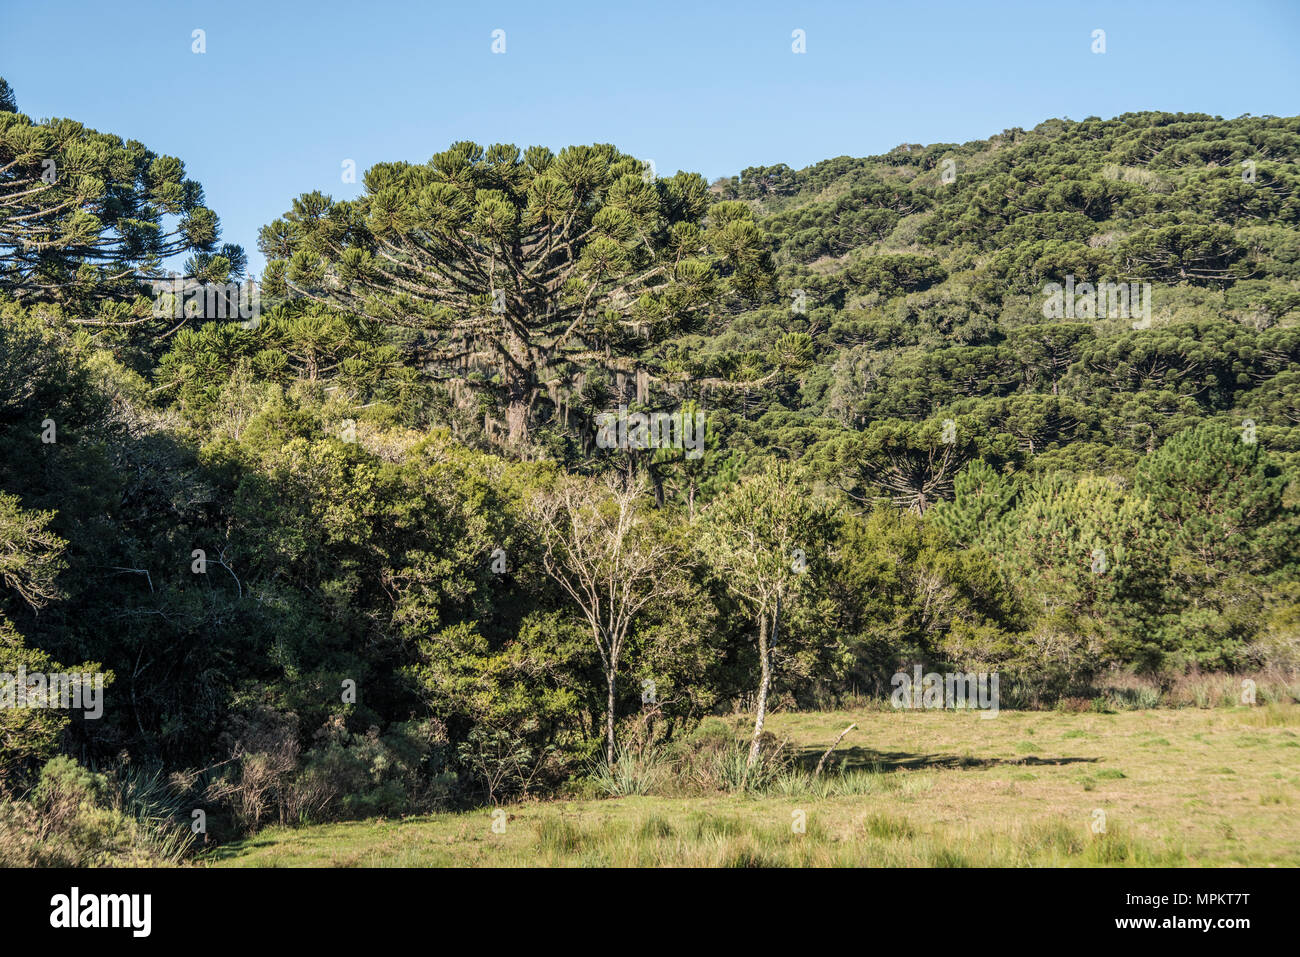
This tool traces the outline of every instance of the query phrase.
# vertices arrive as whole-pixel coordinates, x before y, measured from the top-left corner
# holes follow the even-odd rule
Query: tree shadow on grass
[[[876,770],[890,772],[902,770],[931,769],[989,768],[1003,766],[1051,766],[1081,763],[1095,763],[1100,759],[1093,757],[1042,757],[1033,755],[1011,758],[978,758],[967,755],[945,754],[922,754],[897,751],[880,751],[863,747],[837,748],[827,760],[827,766],[849,770]],[[794,757],[798,765],[806,770],[813,770],[824,752],[824,748],[801,748]]]

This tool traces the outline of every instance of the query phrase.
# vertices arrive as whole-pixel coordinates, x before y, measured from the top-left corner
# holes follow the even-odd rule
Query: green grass
[[[1158,710],[1110,713],[1004,712],[991,721],[970,713],[861,711],[775,714],[767,726],[791,744],[803,767],[810,767],[847,723],[858,722],[827,765],[835,771],[814,782],[805,771],[776,775],[759,794],[676,794],[657,791],[617,798],[526,803],[508,807],[504,833],[494,833],[489,810],[267,831],[210,853],[205,861],[218,866],[1212,866],[1300,864],[1300,771],[1295,756],[1300,706]]]

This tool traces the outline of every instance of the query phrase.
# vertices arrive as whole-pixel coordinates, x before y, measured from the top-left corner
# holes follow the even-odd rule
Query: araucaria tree
[[[530,517],[541,543],[544,569],[576,604],[583,620],[589,625],[606,680],[606,758],[611,764],[615,759],[616,679],[632,622],[648,602],[671,591],[680,568],[671,543],[654,525],[643,502],[647,490],[644,476],[625,487],[616,473],[602,481],[584,477],[562,477],[552,489],[538,493],[531,501]]]
[[[36,123],[12,110],[13,98],[0,95],[0,286],[16,298],[76,301],[135,295],[141,279],[158,272],[167,256],[188,252],[208,257],[215,248],[221,230],[216,215],[204,205],[202,186],[187,177],[180,159],[157,155],[139,143],[91,130],[71,120],[57,119]],[[241,256],[237,246],[227,250]]]
[[[268,260],[264,293],[308,296],[383,323],[416,330],[416,360],[436,377],[487,395],[503,410],[509,441],[522,442],[548,402],[553,410],[582,388],[582,372],[598,367],[624,373],[640,367],[633,358],[657,338],[687,328],[735,295],[753,295],[771,281],[764,241],[745,203],[711,203],[707,185],[697,173],[656,179],[648,165],[607,145],[565,147],[557,156],[547,149],[459,142],[422,165],[384,162],[366,171],[362,197],[339,203],[317,192],[300,196],[286,215],[263,229],[259,243]]]
[[[822,565],[833,530],[833,514],[830,508],[810,495],[806,485],[787,465],[775,464],[756,476],[748,477],[719,498],[701,515],[698,545],[704,557],[730,591],[753,613],[757,624],[757,646],[760,680],[757,692],[755,725],[747,765],[751,767],[758,758],[773,674],[773,652],[779,643],[782,615]]]

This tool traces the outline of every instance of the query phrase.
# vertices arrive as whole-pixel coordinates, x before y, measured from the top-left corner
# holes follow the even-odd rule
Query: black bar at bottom
[[[1263,929],[1282,932],[1282,908],[1294,892],[1295,869],[1170,870],[706,870],[540,870],[234,869],[185,868],[169,870],[0,870],[8,945],[29,938],[44,941],[114,939],[129,947],[168,944],[236,946],[235,934],[248,934],[259,943],[341,945],[353,940],[374,945],[403,932],[440,947],[466,933],[495,949],[511,942],[656,947],[689,941],[693,948],[714,939],[731,949],[746,938],[766,939],[780,925],[811,943],[842,936],[954,943],[979,941],[992,931],[1028,932],[1071,942],[1132,939],[1146,944],[1195,936],[1229,947]],[[69,925],[100,920],[126,926],[88,928]],[[148,895],[148,936],[144,936],[144,897]],[[79,914],[71,917],[74,887]]]

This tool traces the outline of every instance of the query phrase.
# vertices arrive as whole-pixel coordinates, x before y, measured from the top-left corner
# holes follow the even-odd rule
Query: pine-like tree
[[[747,205],[737,202],[710,204],[707,184],[695,173],[655,179],[642,162],[607,145],[567,147],[557,155],[546,149],[460,142],[421,165],[385,162],[365,173],[365,192],[357,201],[337,202],[317,192],[300,196],[289,213],[262,230],[260,244],[268,259],[266,293],[304,295],[387,324],[421,331],[420,364],[436,376],[491,395],[503,409],[509,440],[522,441],[537,418],[539,402],[580,390],[579,374],[594,367],[625,374],[634,370],[652,340],[688,327],[733,294],[754,295],[769,284],[764,241]]]

